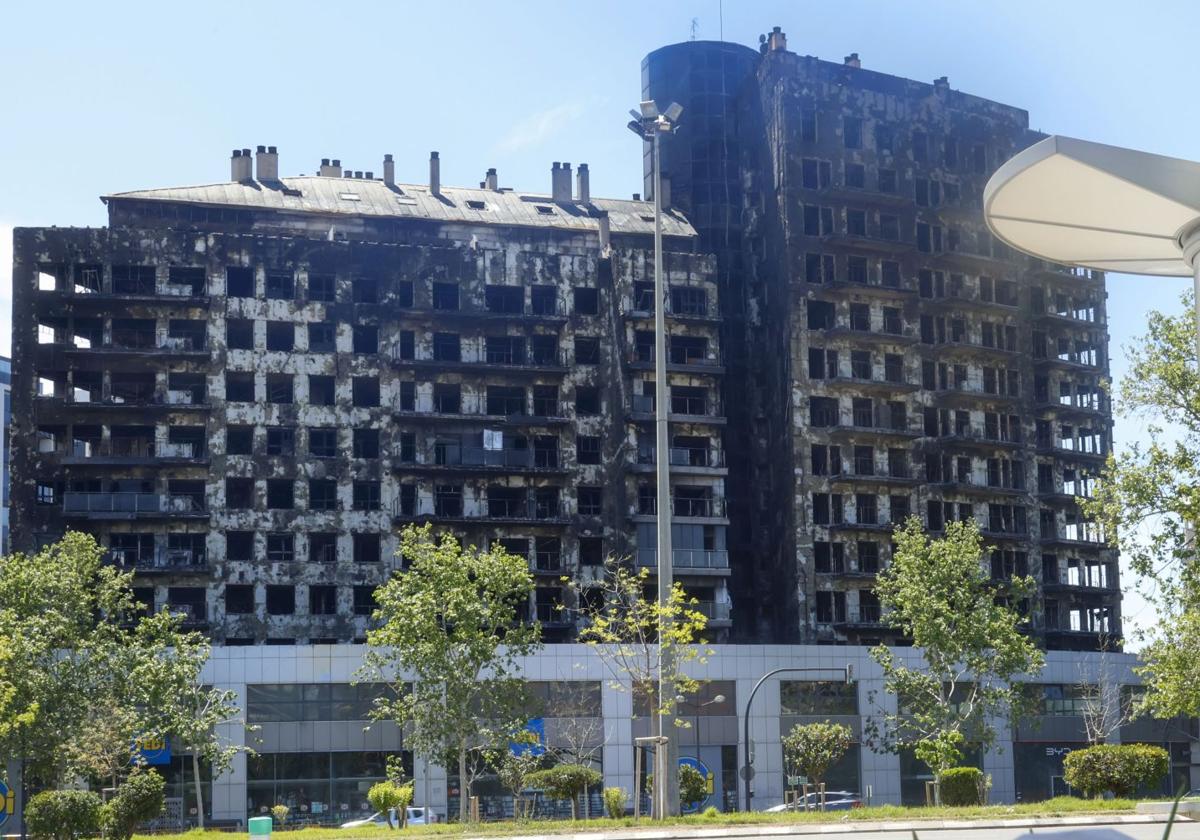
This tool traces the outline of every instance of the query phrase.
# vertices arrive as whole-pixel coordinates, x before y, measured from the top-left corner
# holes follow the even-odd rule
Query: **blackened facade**
[[[539,584],[527,610],[553,642],[571,638],[575,621],[563,576],[587,580],[609,554],[654,566],[652,287],[652,209],[646,202],[591,199],[585,166],[573,192],[570,164],[554,164],[550,196],[501,190],[492,171],[479,189],[442,188],[435,153],[428,185],[396,185],[386,160],[382,179],[325,161],[318,176],[279,179],[275,149],[259,148],[253,167],[249,150],[234,152],[229,183],[108,196],[110,226],[103,229],[17,229],[15,245],[14,545],[29,550],[73,527],[96,534],[114,563],[134,571],[142,602],[183,612],[221,644],[347,643],[363,639],[376,587],[404,561],[395,556],[397,526],[431,521],[479,547],[497,543],[528,560]],[[716,639],[728,628],[727,562],[718,303],[711,259],[698,251],[695,231],[679,213],[668,213],[665,230],[671,305],[670,360],[676,575],[710,616]]]
[[[1037,577],[1041,590],[1025,610],[1048,649],[1093,649],[1120,642],[1117,555],[1079,511],[1111,444],[1104,275],[1040,263],[992,241],[981,213],[982,186],[1003,161],[1037,139],[1025,111],[952,90],[945,78],[926,84],[863,69],[856,54],[837,64],[790,52],[778,27],[757,51],[724,43],[692,42],[658,49],[643,61],[643,98],[684,105],[682,128],[665,142],[663,159],[674,202],[694,221],[706,249],[715,252],[723,312],[723,350],[747,375],[728,377],[724,392],[733,434],[728,437],[734,639],[871,644],[890,637],[872,589],[874,574],[888,562],[891,526],[917,514],[934,534],[954,519],[975,518],[991,546],[992,575],[1000,583],[1015,574]]]

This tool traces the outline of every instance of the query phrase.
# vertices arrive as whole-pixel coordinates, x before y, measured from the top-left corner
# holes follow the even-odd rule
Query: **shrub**
[[[576,819],[577,798],[591,787],[600,784],[603,779],[601,773],[591,767],[575,764],[562,764],[531,774],[529,778],[530,786],[544,789],[552,798],[569,800],[572,808],[572,819]]]
[[[72,840],[77,837],[95,837],[100,829],[101,800],[98,795],[90,791],[76,790],[52,790],[39,793],[30,799],[26,808],[26,821],[29,834],[36,840]]]
[[[714,806],[710,806],[704,810],[702,816],[707,819],[715,819],[720,815],[720,811]]]
[[[851,743],[852,733],[848,726],[826,722],[794,726],[782,740],[785,757],[790,765],[797,768],[814,784],[822,783],[829,768],[840,760],[848,750]]]
[[[707,780],[701,772],[690,764],[679,764],[679,784],[680,804],[685,806],[700,802],[708,796]]]
[[[1103,744],[1072,752],[1064,758],[1064,778],[1067,783],[1078,789],[1086,796],[1098,796],[1110,791],[1117,797],[1130,797],[1141,786],[1155,782],[1162,778],[1169,771],[1169,755],[1163,748],[1141,744],[1121,745]]]
[[[273,819],[280,827],[284,826],[290,813],[289,806],[282,804],[277,804],[271,807],[271,812]]]
[[[390,827],[394,828],[391,821],[391,811],[395,808],[400,827],[403,828],[406,820],[406,810],[413,800],[413,787],[411,783],[402,785],[391,781],[385,781],[373,785],[369,790],[367,796],[368,801],[373,809],[386,815]]]
[[[948,806],[968,806],[985,804],[986,782],[984,774],[980,769],[973,767],[955,767],[943,771],[938,777],[941,803]]]
[[[139,825],[160,815],[164,806],[164,779],[155,771],[135,771],[118,788],[115,795],[105,806],[102,818],[102,835],[108,840],[129,840]]]
[[[607,816],[613,819],[619,819],[625,816],[625,804],[627,796],[623,788],[617,787],[608,787],[603,790],[603,798],[604,806]]]

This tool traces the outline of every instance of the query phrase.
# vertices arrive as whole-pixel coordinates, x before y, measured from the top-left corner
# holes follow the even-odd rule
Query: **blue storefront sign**
[[[169,737],[140,737],[135,739],[132,748],[132,762],[152,766],[165,766],[171,763],[172,755]]]

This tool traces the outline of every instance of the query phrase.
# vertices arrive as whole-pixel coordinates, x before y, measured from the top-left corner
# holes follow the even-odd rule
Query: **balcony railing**
[[[161,570],[166,571],[189,569],[201,569],[206,567],[206,553],[202,551],[195,551],[188,549],[170,549],[152,552],[141,552],[131,549],[111,549],[110,554],[112,562],[119,567],[141,571]]]
[[[670,401],[670,413],[678,415],[703,416],[717,417],[722,415],[720,403],[712,399],[697,397],[685,397],[671,396]],[[655,397],[651,395],[640,395],[634,394],[631,399],[633,413],[650,414],[655,413]]]
[[[673,447],[669,449],[669,463],[673,466],[685,466],[719,468],[725,466],[724,450],[708,449]],[[639,449],[638,454],[638,462],[642,464],[655,464],[657,460],[657,449],[653,447],[646,449]]]
[[[674,568],[685,569],[728,569],[730,564],[727,550],[712,550],[672,548],[672,564]],[[657,550],[653,548],[638,548],[636,557],[638,566],[653,568],[657,566]]]
[[[64,513],[71,514],[198,514],[207,511],[203,500],[191,495],[179,495],[125,492],[106,493],[98,492],[68,492],[63,495]]]
[[[173,335],[166,329],[153,330],[135,329],[113,329],[110,340],[98,346],[108,350],[154,351],[152,350],[195,352],[207,350],[206,338],[203,334],[181,335]]]
[[[707,601],[700,601],[694,604],[689,604],[687,608],[699,612],[710,620],[721,621],[728,621],[730,618],[730,604],[725,602]]]
[[[530,449],[521,450],[507,449],[487,449],[480,447],[463,447],[457,450],[448,448],[436,461],[436,465],[453,466],[514,467],[531,467],[535,465],[535,451]],[[547,459],[539,457],[537,466],[557,466],[557,457]],[[557,454],[538,452],[538,456]]]
[[[882,607],[878,605],[867,605],[846,610],[843,619],[834,621],[833,623],[852,625],[878,625],[883,623]]]
[[[481,508],[474,511],[467,511],[463,499],[456,497],[448,497],[435,500],[433,505],[421,504],[414,500],[395,499],[392,510],[394,516],[402,518],[426,517],[433,518],[462,519],[485,521],[544,521],[564,518],[566,514],[561,500],[554,501],[530,499],[502,500],[484,500]]]
[[[700,518],[725,516],[725,500],[721,498],[692,498],[672,497],[672,515],[676,517],[695,517]],[[645,497],[638,500],[638,515],[656,515],[657,501],[655,497]]]
[[[411,354],[394,345],[390,354],[395,361],[424,365],[455,365],[502,366],[528,368],[550,368],[563,367],[567,365],[565,353],[557,348],[554,352],[540,352],[527,350],[522,353],[517,353],[497,350],[485,351],[483,357],[468,358],[460,356],[454,359],[414,358]]]

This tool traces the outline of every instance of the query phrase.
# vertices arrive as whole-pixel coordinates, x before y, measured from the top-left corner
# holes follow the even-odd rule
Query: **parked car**
[[[387,815],[382,812],[376,812],[368,817],[342,823],[341,828],[387,827],[388,823]],[[437,813],[430,812],[427,819],[426,807],[413,806],[406,809],[407,819],[407,824],[411,826],[439,822]],[[390,812],[392,825],[399,826],[397,810],[392,808]]]
[[[826,791],[825,796],[825,811],[846,810],[864,807],[860,793],[845,791]],[[782,804],[766,809],[767,813],[779,813],[788,811],[805,810],[805,803],[808,810],[820,810],[820,793],[811,793],[803,800],[788,804]]]

